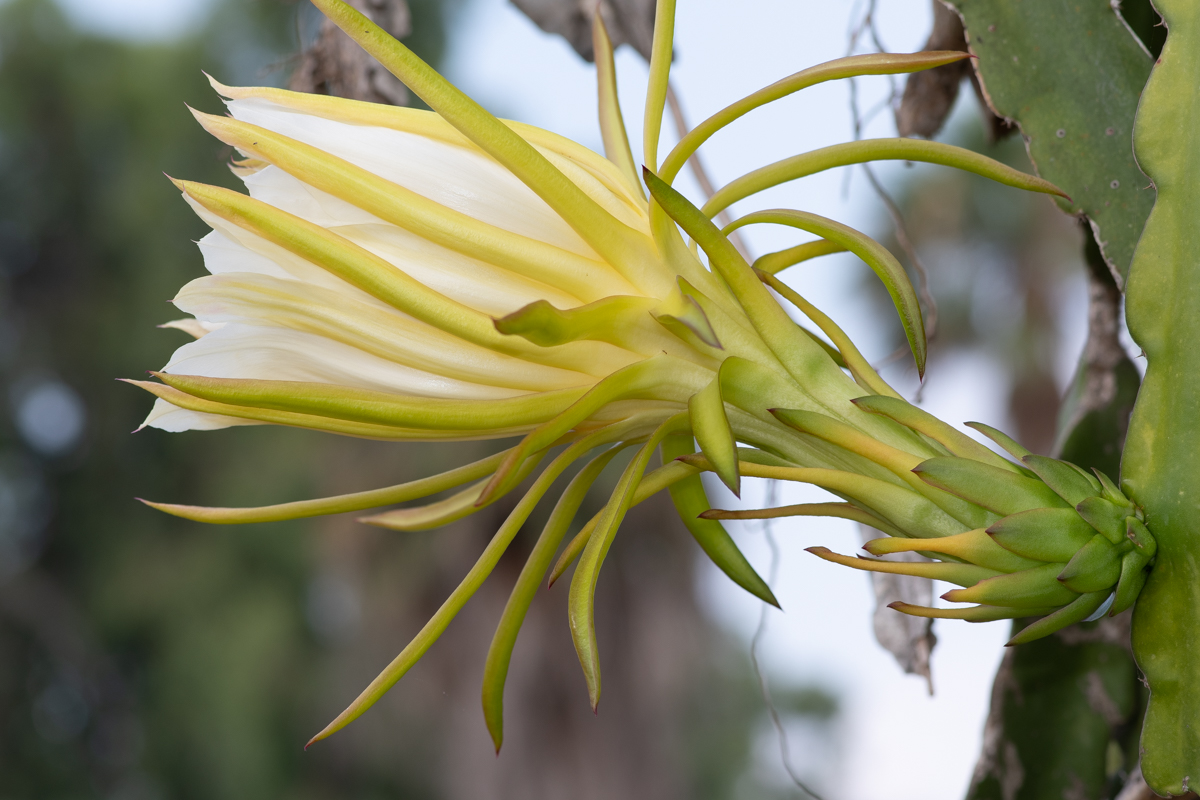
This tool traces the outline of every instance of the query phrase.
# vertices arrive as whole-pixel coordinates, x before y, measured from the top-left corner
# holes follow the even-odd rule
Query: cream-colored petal
[[[285,90],[268,87],[228,87],[209,76],[210,85],[223,97],[240,100],[253,98],[272,107],[312,115],[353,125],[388,128],[416,134],[479,153],[483,151],[434,112]],[[645,198],[629,187],[619,168],[605,157],[567,138],[525,123],[508,120],[501,120],[559,167],[553,156],[561,156],[581,168],[598,181],[614,196],[644,214],[648,208]]]
[[[497,399],[526,393],[519,390],[470,383],[407,367],[367,353],[345,344],[306,332],[240,324],[230,324],[178,349],[163,372],[211,377],[315,382],[422,396],[462,399]]]
[[[203,325],[234,323],[298,330],[331,339],[387,360],[458,380],[527,391],[543,391],[590,384],[594,380],[585,374],[532,363],[469,343],[389,307],[381,307],[298,281],[247,273],[203,277],[186,284],[174,301],[177,307],[205,321]]]
[[[213,230],[198,242],[205,262],[205,267],[211,274],[242,273],[255,273],[283,279],[298,280],[336,292],[354,296],[362,301],[383,305],[383,303],[326,270],[243,228],[228,222],[213,214],[185,195],[186,199],[196,212]]]
[[[170,432],[181,432],[191,430],[209,431],[231,427],[264,424],[257,421],[191,411],[177,407],[161,399],[156,399],[150,413],[139,428],[151,427]]]
[[[383,258],[414,278],[444,295],[485,313],[502,316],[538,299],[545,299],[561,309],[583,304],[579,298],[541,282],[457,253],[380,219],[340,199],[311,187],[277,167],[267,167],[245,180],[251,196],[275,207],[331,230]]]
[[[603,208],[623,223],[650,236],[648,210],[640,206],[631,205],[627,195],[617,196],[584,166],[573,160],[545,148],[537,148],[541,154]]]
[[[173,329],[180,330],[198,339],[221,327],[224,323],[218,322],[214,323],[210,322],[206,322],[193,318],[183,318],[185,319],[174,320],[161,324],[157,327],[165,329]]]
[[[229,111],[235,119],[257,125],[318,148],[446,206],[484,222],[594,259],[598,256],[543,200],[510,173],[484,154],[414,134],[389,129],[347,124],[289,110],[254,98],[228,102]]]

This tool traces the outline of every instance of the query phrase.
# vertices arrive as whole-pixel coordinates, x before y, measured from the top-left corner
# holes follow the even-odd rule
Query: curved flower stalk
[[[674,2],[659,0],[641,171],[631,153],[617,101],[611,47],[599,18],[595,25],[601,124],[607,159],[554,134],[492,116],[341,0],[315,0],[317,6],[434,109],[426,112],[262,88],[215,87],[227,100],[229,117],[195,114],[205,128],[244,156],[234,165],[250,194],[179,181],[185,199],[214,230],[200,242],[210,274],[185,286],[174,302],[195,318],[174,324],[197,335],[144,387],[159,399],[145,424],[171,431],[248,424],[278,424],[395,441],[514,438],[512,446],[489,458],[407,484],[328,498],[246,509],[150,504],[184,518],[219,523],[280,520],[426,501],[362,518],[367,523],[403,531],[427,530],[466,516],[531,482],[462,582],[414,639],[315,741],[353,721],[413,666],[482,583],[540,500],[557,492],[557,502],[510,596],[488,654],[483,691],[484,716],[498,748],[502,741],[503,685],[517,634],[538,584],[575,566],[568,597],[569,623],[594,707],[601,687],[592,602],[603,563],[628,509],[665,488],[700,547],[731,579],[766,602],[776,600],[725,531],[706,499],[699,473],[710,470],[736,493],[744,476],[800,480],[827,488],[845,502],[762,513],[826,514],[860,520],[898,538],[873,545],[881,552],[913,544],[944,562],[920,567],[962,584],[969,620],[1051,612],[1043,631],[1094,611],[1115,582],[1120,606],[1135,592],[1154,547],[1137,511],[1115,490],[1054,462],[1012,463],[901,400],[833,322],[774,276],[780,269],[826,253],[851,250],[873,269],[893,297],[920,372],[926,345],[919,303],[902,267],[886,249],[856,230],[814,213],[785,209],[756,212],[731,225],[784,224],[819,237],[748,265],[709,218],[728,203],[820,170],[882,158],[924,161],[967,169],[1013,187],[1060,194],[1051,184],[966,151],[935,143],[885,139],[827,148],[766,167],[736,181],[700,210],[670,185],[689,156],[713,134],[756,108],[820,82],[861,75],[913,72],[964,58],[962,52],[854,56],[803,70],[732,104],[697,127],[659,163],[657,147],[671,53]],[[558,552],[592,483],[626,449],[629,455],[605,507]],[[795,323],[780,298],[806,316],[825,338]],[[885,561],[850,560],[857,567],[891,570]]]

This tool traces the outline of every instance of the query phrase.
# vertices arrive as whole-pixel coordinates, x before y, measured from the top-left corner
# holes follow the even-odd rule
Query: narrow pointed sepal
[[[610,342],[622,346],[626,344],[631,330],[649,322],[648,312],[658,301],[642,297],[619,296],[605,298],[572,309],[560,310],[545,300],[537,300],[495,321],[495,328],[502,334],[519,336],[541,347],[549,347],[586,339]]]
[[[1072,465],[1065,462],[1039,455],[1029,455],[1022,459],[1023,463],[1034,472],[1063,499],[1073,506],[1089,497],[1098,496],[1102,490],[1102,485],[1098,481]]]
[[[1020,608],[1067,605],[1072,602],[1078,595],[1065,587],[1056,579],[1063,565],[1057,564],[1044,565],[1014,573],[997,576],[982,581],[968,588],[952,590],[941,596],[946,601],[960,603],[975,603]]]
[[[486,725],[498,754],[503,743],[503,694],[513,649],[530,604],[557,548],[593,483],[612,459],[624,449],[624,445],[617,445],[600,454],[577,473],[558,500],[515,584],[501,616],[487,654],[481,691],[481,700]]]
[[[1088,497],[1076,505],[1076,513],[1093,528],[1103,534],[1113,544],[1119,543],[1125,538],[1127,531],[1125,520],[1128,514],[1128,509],[1117,505],[1102,497]]]
[[[1156,540],[1145,525],[1136,517],[1131,516],[1126,518],[1126,537],[1134,546],[1141,555],[1148,559],[1153,559],[1157,553],[1158,548]]]
[[[358,511],[420,499],[485,477],[499,464],[506,453],[502,452],[471,464],[433,476],[390,487],[324,498],[250,508],[222,508],[159,503],[138,499],[146,505],[177,517],[212,524],[239,524],[281,521]]]
[[[1116,584],[1120,574],[1121,562],[1119,553],[1103,535],[1096,533],[1087,544],[1076,553],[1059,574],[1058,579],[1064,586],[1080,594],[1095,592],[1110,588]]]
[[[764,602],[779,608],[779,603],[766,581],[755,571],[721,523],[713,519],[700,517],[711,508],[699,475],[693,475],[671,485],[668,491],[682,520],[697,543],[714,564],[739,586]],[[676,460],[694,452],[692,437],[685,434],[675,434],[663,440],[662,451],[664,463],[682,463]]]
[[[721,232],[727,234],[745,225],[765,223],[785,225],[810,232],[841,245],[864,261],[877,275],[886,288],[898,314],[912,352],[919,376],[923,376],[926,363],[928,346],[923,318],[916,292],[902,265],[885,247],[864,233],[828,218],[812,213],[789,209],[773,209],[749,214],[740,218]]]
[[[1051,613],[1056,609],[1052,607],[1033,609],[1019,609],[982,605],[965,608],[935,608],[916,605],[900,601],[889,603],[889,608],[911,616],[935,619],[952,619],[973,622],[986,622]]]
[[[923,539],[897,538],[890,537],[868,541],[863,546],[864,550],[874,556],[880,556],[902,552],[939,553],[999,572],[1014,572],[1038,566],[1040,562],[1016,555],[995,543],[983,529],[976,529],[958,535]]]
[[[592,19],[593,49],[597,75],[599,121],[606,157],[616,165],[638,195],[645,197],[637,173],[637,165],[633,157],[618,97],[613,45],[598,4]]]
[[[1110,595],[1110,591],[1100,591],[1078,595],[1073,601],[1051,614],[1040,619],[1023,629],[1009,640],[1006,646],[1012,646],[1027,643],[1051,634],[1068,626],[1085,620],[1101,608]]]
[[[1101,484],[1103,496],[1116,505],[1131,508],[1132,504],[1124,493],[1112,481],[1105,473],[1097,469],[1093,469],[1094,474]]]
[[[787,249],[766,254],[757,258],[752,265],[755,269],[771,275],[776,275],[783,270],[795,265],[814,258],[847,251],[844,245],[824,239],[818,240],[801,244]]]
[[[948,562],[901,562],[846,556],[834,552],[824,547],[810,547],[805,550],[827,561],[860,570],[883,573],[907,575],[944,581],[965,587],[1001,577],[998,572],[974,565]]]
[[[714,472],[734,495],[740,497],[740,474],[738,468],[739,462],[736,441],[726,413],[721,390],[721,379],[718,374],[707,387],[689,398],[688,406],[693,434],[702,451],[714,467]]]
[[[720,350],[724,348],[707,315],[696,296],[700,293],[681,277],[677,279],[678,291],[672,293],[651,311],[651,315],[662,325],[682,340],[688,341],[690,334],[708,347]]]
[[[1032,454],[1025,448],[1009,436],[998,429],[983,423],[975,422],[965,422],[965,426],[976,430],[994,442],[1014,458],[1022,459]]]
[[[1123,555],[1121,562],[1120,577],[1117,584],[1113,604],[1109,612],[1109,616],[1114,616],[1133,606],[1146,582],[1149,575],[1150,560],[1136,550]]]
[[[1040,480],[1014,474],[1010,471],[966,459],[938,457],[924,461],[913,470],[924,481],[998,514],[1006,515],[1037,508],[1067,507],[1067,503]]]
[[[928,436],[946,448],[951,454],[1012,471],[1019,471],[1018,467],[970,437],[918,407],[900,398],[878,395],[872,395],[851,400],[855,405],[865,411],[889,418],[913,430]]]
[[[1066,563],[1095,536],[1096,530],[1071,509],[1059,509],[1039,508],[1016,513],[1005,517],[987,529],[995,542],[1011,552],[1024,557],[1040,561]]]

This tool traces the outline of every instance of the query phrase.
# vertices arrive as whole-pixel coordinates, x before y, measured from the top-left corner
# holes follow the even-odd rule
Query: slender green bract
[[[884,284],[897,310],[919,373],[924,374],[927,351],[926,335],[921,311],[916,293],[903,268],[887,249],[864,234],[840,223],[812,213],[785,209],[774,209],[753,213],[739,219],[726,229],[725,233],[750,224],[777,224],[793,227],[813,233],[843,246],[868,264]]]
[[[1133,412],[1122,463],[1122,488],[1144,509],[1146,521],[1158,542],[1157,562],[1135,606],[1132,637],[1135,656],[1151,693],[1142,736],[1142,771],[1150,787],[1162,795],[1181,794],[1200,783],[1200,471],[1196,466],[1200,447],[1200,293],[1200,100],[1195,89],[1200,82],[1200,6],[1191,0],[1161,0],[1156,4],[1169,29],[1167,42],[1142,96],[1134,133],[1137,160],[1159,192],[1134,257],[1128,285],[1126,313],[1131,334],[1145,352],[1148,368]]]
[[[1044,179],[1023,173],[985,156],[954,146],[936,142],[902,138],[889,139],[873,139],[837,144],[788,158],[746,174],[717,191],[702,209],[710,218],[734,203],[751,195],[786,182],[837,167],[882,160],[904,160],[945,165],[968,171],[1014,187],[1066,197],[1065,193]]]

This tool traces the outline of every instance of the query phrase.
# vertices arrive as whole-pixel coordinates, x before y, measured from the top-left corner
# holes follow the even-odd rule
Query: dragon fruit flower
[[[145,425],[170,431],[273,424],[400,442],[511,439],[507,450],[444,473],[391,487],[258,508],[216,508],[150,503],[169,514],[212,523],[262,522],[405,505],[362,518],[369,524],[405,531],[438,528],[519,490],[520,500],[459,585],[414,639],[314,742],[358,717],[413,666],[481,584],[557,477],[572,472],[509,598],[487,657],[483,714],[498,749],[502,739],[503,687],[515,639],[537,586],[575,565],[568,596],[569,622],[594,707],[601,689],[592,600],[602,564],[628,509],[665,488],[699,546],[732,580],[768,603],[776,600],[719,521],[747,513],[711,510],[699,474],[710,470],[736,493],[744,476],[797,480],[826,488],[843,501],[758,512],[774,516],[823,514],[862,521],[892,536],[868,545],[876,553],[915,548],[945,563],[909,564],[821,555],[862,568],[916,572],[957,582],[968,612],[903,608],[906,612],[983,619],[1046,614],[1037,634],[1095,612],[1116,585],[1115,608],[1132,602],[1154,550],[1138,512],[1111,486],[1060,463],[1027,456],[1017,465],[903,400],[878,374],[836,324],[776,277],[780,270],[820,255],[849,250],[872,268],[893,298],[918,369],[924,370],[926,342],[919,302],[902,266],[885,248],[860,232],[808,210],[774,209],[752,212],[720,230],[711,218],[731,204],[771,187],[834,167],[890,158],[962,168],[1017,188],[1061,195],[1055,186],[976,154],[936,142],[885,138],[835,145],[767,165],[732,182],[698,208],[672,186],[683,165],[710,136],[761,106],[826,80],[924,70],[965,58],[961,52],[853,56],[802,70],[727,106],[690,132],[660,161],[658,147],[672,51],[674,2],[659,0],[640,168],[632,155],[618,103],[611,45],[598,16],[594,28],[604,157],[553,133],[494,117],[342,0],[313,0],[322,11],[432,108],[430,112],[271,89],[212,86],[227,99],[228,116],[195,115],[207,131],[242,154],[233,166],[249,193],[177,180],[182,196],[213,231],[199,243],[209,273],[183,287],[174,303],[192,317],[169,324],[195,335],[151,381],[132,381],[158,398]],[[727,239],[732,230],[754,224],[784,225],[818,238],[748,263]],[[626,449],[621,475],[606,506],[559,552],[590,485]],[[785,303],[807,318],[824,336],[795,322]]]

